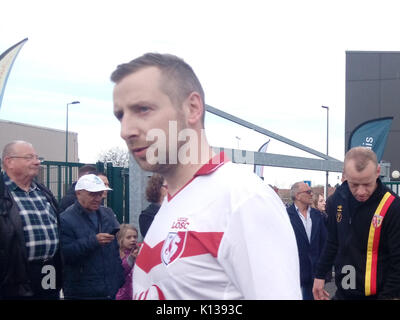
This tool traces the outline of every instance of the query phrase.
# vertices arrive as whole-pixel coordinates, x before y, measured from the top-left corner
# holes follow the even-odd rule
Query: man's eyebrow
[[[150,107],[154,106],[154,103],[153,103],[146,101],[139,101],[137,102],[135,102],[127,105],[129,106],[127,108],[131,109],[132,108],[142,107],[145,106]]]

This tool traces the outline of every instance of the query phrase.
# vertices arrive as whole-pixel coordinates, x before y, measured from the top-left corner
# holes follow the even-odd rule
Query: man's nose
[[[364,195],[368,192],[367,191],[366,187],[362,186],[359,186],[357,190],[357,194],[360,195]]]
[[[138,125],[137,127],[137,122],[133,117],[125,116],[124,116],[121,121],[121,129],[120,134],[121,138],[127,141],[132,138],[138,136],[139,132]]]

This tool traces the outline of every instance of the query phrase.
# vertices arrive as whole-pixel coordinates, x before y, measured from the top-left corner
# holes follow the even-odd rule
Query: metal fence
[[[110,163],[105,164],[101,162],[97,162],[96,164],[90,164],[96,167],[97,171],[105,173],[110,183],[110,187],[114,190],[108,192],[107,198],[105,202],[105,205],[111,208],[116,215],[119,222],[122,223],[129,223],[129,168],[115,167]],[[66,193],[74,181],[78,180],[78,168],[86,164],[81,163],[50,161],[43,161],[40,170],[38,177],[38,181],[44,184],[50,189],[59,202]]]
[[[398,195],[400,196],[400,181],[395,181],[397,182],[392,181],[390,182],[384,182],[385,185],[394,192]]]

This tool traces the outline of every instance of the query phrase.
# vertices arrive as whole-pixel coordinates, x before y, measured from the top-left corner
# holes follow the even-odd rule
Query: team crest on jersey
[[[184,250],[186,239],[187,232],[185,231],[180,231],[176,232],[170,232],[164,242],[163,249],[162,247],[161,254],[161,258],[163,262],[166,266],[170,264],[176,260],[180,257]]]
[[[340,223],[342,219],[342,205],[338,205],[337,207],[337,211],[336,216],[337,223]]]
[[[189,222],[187,217],[181,217],[175,220],[174,220],[171,226],[171,230],[168,235],[164,242],[164,244],[161,253],[161,258],[163,262],[166,266],[168,265],[180,257],[184,250]]]
[[[380,227],[383,220],[383,217],[379,215],[374,215],[372,221],[372,226],[373,224],[374,228],[378,228]]]

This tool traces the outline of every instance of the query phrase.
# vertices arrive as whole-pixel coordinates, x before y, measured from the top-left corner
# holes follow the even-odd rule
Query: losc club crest
[[[375,228],[379,228],[381,226],[383,219],[383,217],[379,215],[374,215],[372,220],[372,224],[374,227]]]
[[[164,243],[163,247],[161,251],[161,258],[163,262],[166,266],[168,265],[177,259],[181,256],[184,250],[186,239],[187,232],[185,231],[180,231],[176,232],[170,232],[167,237]]]

